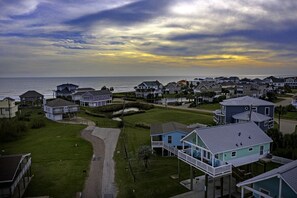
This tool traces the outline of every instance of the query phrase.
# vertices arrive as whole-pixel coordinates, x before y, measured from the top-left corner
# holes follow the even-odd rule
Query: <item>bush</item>
[[[105,116],[107,115],[96,113],[91,112],[87,110],[84,112],[88,115],[90,115],[96,117],[100,117],[104,118],[108,116]]]
[[[6,119],[2,119],[0,122],[0,141],[3,142],[13,141],[17,139],[24,133],[27,131],[27,125],[23,122],[16,119],[10,119],[12,120]]]
[[[33,129],[38,129],[46,126],[45,120],[42,118],[36,118],[32,120],[31,127]]]
[[[146,129],[150,129],[150,125],[146,123],[142,122],[137,122],[136,124],[135,122],[135,127],[138,127]]]
[[[19,122],[20,121],[25,121],[29,122],[30,120],[30,118],[29,117],[22,114],[20,114],[20,116],[19,114],[17,118]]]

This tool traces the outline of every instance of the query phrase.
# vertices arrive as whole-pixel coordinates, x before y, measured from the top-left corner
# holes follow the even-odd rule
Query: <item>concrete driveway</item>
[[[296,120],[292,120],[280,119],[280,131],[284,134],[291,134],[295,132],[295,128],[297,124],[297,120],[295,121]],[[275,120],[278,124],[278,119],[276,119]]]

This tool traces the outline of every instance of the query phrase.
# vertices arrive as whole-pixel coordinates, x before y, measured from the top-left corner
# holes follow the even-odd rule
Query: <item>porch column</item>
[[[180,161],[177,157],[178,163],[178,178],[180,178]]]
[[[193,190],[193,169],[191,165],[190,166],[190,190]]]
[[[282,196],[281,197],[282,193],[282,180],[280,176],[279,179],[279,193],[278,198],[281,198]]]
[[[204,188],[205,192],[205,196],[203,197],[207,198],[208,190],[208,174],[206,174],[205,177],[205,190]]]
[[[245,188],[241,187],[241,198],[244,198],[244,189]]]
[[[215,184],[215,177],[213,177],[213,198],[215,198],[216,187]]]
[[[212,157],[212,166],[214,167],[215,166],[214,161],[215,161],[214,158],[215,160],[215,155],[211,153]]]
[[[184,143],[183,141],[182,149],[184,150]]]

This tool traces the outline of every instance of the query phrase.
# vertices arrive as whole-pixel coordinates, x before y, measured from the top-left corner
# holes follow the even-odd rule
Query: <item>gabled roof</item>
[[[94,90],[96,89],[92,88],[86,87],[88,88],[78,88],[77,87],[76,92],[81,92],[92,91],[96,91]]]
[[[194,129],[188,128],[187,127],[187,126],[183,124],[175,122],[167,122],[169,123],[157,124],[151,124],[150,131],[151,135],[162,134],[168,133],[176,131],[180,131],[182,132],[189,133]]]
[[[74,84],[68,83],[64,84],[63,84],[56,86],[59,87],[71,87],[69,86],[74,87],[79,87],[79,86]]]
[[[19,96],[22,98],[31,97],[29,98],[34,97],[43,97],[43,95],[39,93],[34,90],[30,90],[21,95]]]
[[[112,93],[108,90],[97,90],[95,91],[89,91],[84,93],[83,95],[86,94],[90,94],[94,96],[106,95],[110,95]]]
[[[280,167],[264,173],[252,178],[237,184],[238,187],[261,181],[274,177],[278,176],[281,177],[284,182],[297,194],[297,160],[293,161]]]
[[[248,96],[244,96],[242,97],[234,98],[225,100],[219,104],[226,106],[251,106],[249,105],[258,106],[274,106],[274,103],[269,102],[267,101],[252,97]]]
[[[9,97],[6,97],[2,100],[15,101],[14,99]]]
[[[141,86],[139,85],[143,84],[148,87],[157,86],[163,85],[157,80],[155,81],[145,81],[138,85]]]
[[[24,158],[25,157],[30,155],[31,154],[27,154],[25,155],[16,155],[0,156],[0,183],[12,182],[15,178],[17,175],[17,171],[20,164]]]
[[[271,117],[255,112],[246,111],[238,114],[236,114],[232,116],[234,119],[248,121],[250,120],[256,122],[263,122],[271,119]],[[250,117],[250,112],[251,114],[251,120]]]
[[[197,129],[192,132],[197,134],[205,144],[210,151],[214,154],[220,153],[233,150],[237,150],[243,148],[249,147],[261,144],[273,142],[271,138],[253,122],[248,122],[246,123],[239,123],[212,127]],[[187,137],[183,138],[186,139]]]
[[[56,99],[48,102],[44,105],[51,107],[56,107],[71,106],[78,106],[78,105],[72,102],[59,98]]]

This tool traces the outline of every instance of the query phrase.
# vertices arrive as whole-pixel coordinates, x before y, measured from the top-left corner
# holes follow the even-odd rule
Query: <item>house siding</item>
[[[176,132],[172,132],[170,133],[164,134],[162,140],[163,138],[164,143],[167,143],[168,145],[168,136],[171,136],[172,138],[172,143],[169,145],[176,146],[181,146],[183,145],[181,141],[182,137],[182,136],[186,136],[186,133],[185,132],[177,131]]]
[[[250,155],[254,155],[259,154],[260,156],[260,146],[262,145],[259,145],[251,147],[235,150],[234,151],[236,151],[236,156],[234,157],[232,157],[232,153],[233,151],[229,151],[225,153],[224,154],[224,160],[226,161],[235,159],[248,156]],[[263,145],[264,147],[264,153],[266,153],[270,151],[270,144],[268,143]],[[253,148],[253,150],[251,151],[249,151],[249,148]]]
[[[275,177],[269,179],[257,182],[252,185],[254,185],[253,188],[258,191],[260,191],[260,189],[264,189],[270,192],[269,196],[274,197],[278,197],[279,191],[279,178]],[[282,196],[280,197],[289,198],[297,197],[297,195],[283,180],[282,185]],[[256,194],[253,195],[257,198],[260,198],[260,196]]]

